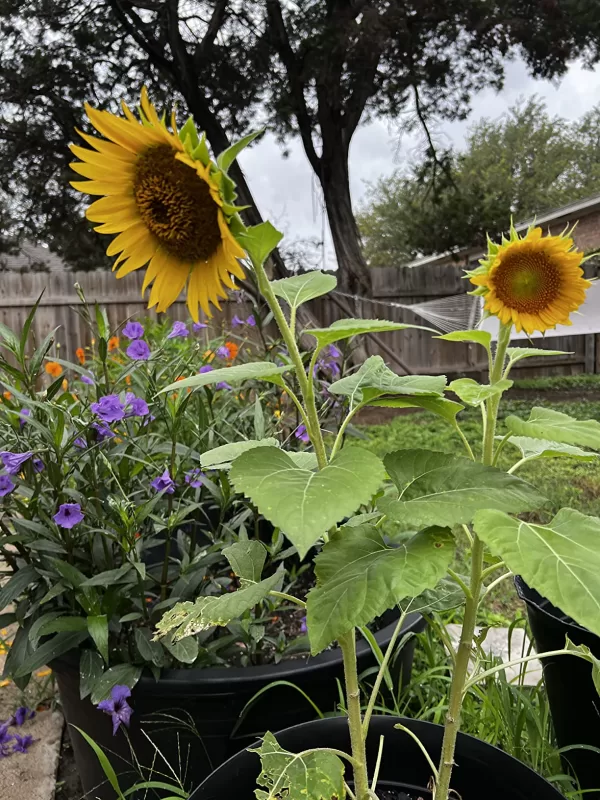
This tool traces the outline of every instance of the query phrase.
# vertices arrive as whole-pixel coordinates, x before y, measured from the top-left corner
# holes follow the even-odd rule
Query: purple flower
[[[35,715],[35,711],[24,706],[17,708],[17,709],[9,720],[9,724],[21,727],[25,721],[32,719]]]
[[[31,410],[26,408],[24,408],[19,412],[20,420],[19,422],[20,428],[23,428],[27,421],[26,417],[31,417]]]
[[[247,325],[252,327],[256,326],[256,322],[255,317],[252,313],[251,315],[249,315],[246,321]]]
[[[208,327],[205,323],[199,322],[194,322],[192,326],[193,331],[197,333],[198,332],[203,329],[205,329]]]
[[[216,349],[216,356],[222,359],[228,359],[230,355],[229,350],[227,347],[223,345]]]
[[[80,505],[77,503],[65,503],[61,504],[57,513],[53,517],[56,524],[63,528],[68,529],[72,528],[84,519],[84,515],[81,511]]]
[[[12,734],[8,733],[8,729],[11,723],[10,719],[3,723],[0,727],[0,758],[9,756],[12,752],[7,748],[14,738]]]
[[[300,633],[305,634],[308,632],[306,619],[306,615],[301,618]]]
[[[307,432],[306,426],[303,424],[299,425],[294,434],[296,438],[306,444],[310,443],[310,439]]]
[[[109,423],[121,420],[125,414],[124,407],[117,394],[112,394],[101,397],[98,403],[91,403],[91,409],[104,423]]]
[[[8,475],[0,475],[0,497],[4,497],[10,493],[15,489],[15,484],[12,478]]]
[[[101,422],[102,423],[92,423],[91,428],[96,431],[96,437],[97,441],[101,442],[108,438],[112,438],[116,435],[114,433],[105,423]]]
[[[127,701],[131,694],[129,687],[122,685],[115,685],[111,691],[111,697],[98,703],[97,708],[102,711],[112,716],[113,728],[113,736],[116,734],[122,722],[128,728],[130,723],[130,719],[133,711]]]
[[[90,377],[86,375],[81,375],[80,380],[85,384],[90,385],[94,385],[94,380]]]
[[[136,321],[129,321],[122,330],[122,334],[127,338],[131,340],[141,339],[144,335],[144,328],[142,324]]]
[[[209,364],[205,364],[200,368],[199,373],[200,374],[204,374],[212,371],[215,369]]]
[[[314,377],[316,377],[319,371],[326,372],[333,378],[338,376],[341,370],[339,365],[335,359],[341,358],[342,354],[340,350],[334,345],[330,345],[323,351],[323,355],[318,359],[313,372]]]
[[[86,449],[87,445],[86,440],[82,437],[78,437],[74,440],[73,444],[77,447],[81,449]]]
[[[232,386],[226,382],[222,381],[216,383],[215,388],[217,390],[231,390]]]
[[[234,315],[231,321],[232,328],[233,327],[239,327],[244,325],[244,320],[239,317],[238,315]]]
[[[341,358],[342,354],[342,353],[334,344],[330,344],[327,349],[329,357],[335,359]]]
[[[31,458],[33,454],[32,452],[18,453],[12,453],[8,451],[0,451],[0,458],[8,475],[17,475],[21,470],[22,465],[30,458]]]
[[[150,349],[147,343],[141,339],[135,339],[128,347],[126,351],[127,356],[133,360],[140,361],[147,361],[150,357]]]
[[[189,336],[189,331],[187,327],[184,322],[179,321],[174,322],[171,330],[167,337],[169,339],[180,337],[185,337]]]
[[[158,492],[164,491],[167,494],[173,494],[175,491],[175,483],[171,477],[168,469],[166,469],[161,476],[155,478],[151,483],[153,489]]]
[[[125,397],[125,403],[126,407],[131,407],[131,410],[125,416],[139,416],[143,417],[149,415],[149,408],[145,400],[137,397],[132,393],[128,392]]]
[[[21,735],[16,733],[14,736],[15,741],[13,745],[13,752],[27,753],[29,748],[34,740],[32,734],[27,734]]]
[[[203,485],[203,481],[205,477],[204,473],[202,473],[200,469],[196,468],[185,474],[185,482],[193,488],[199,488]]]
[[[45,467],[43,462],[42,460],[38,458],[34,458],[32,463],[33,465],[34,472],[39,473],[43,471]]]
[[[152,414],[150,414],[144,418],[142,422],[142,427],[144,427],[155,420],[156,416]]]

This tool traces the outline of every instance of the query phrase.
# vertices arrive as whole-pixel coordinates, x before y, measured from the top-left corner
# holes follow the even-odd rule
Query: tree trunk
[[[370,273],[362,252],[360,237],[352,207],[350,189],[348,162],[346,149],[343,145],[332,150],[329,155],[322,154],[319,176],[324,196],[325,205],[340,276],[339,285],[345,291],[354,294],[369,296],[371,291]]]

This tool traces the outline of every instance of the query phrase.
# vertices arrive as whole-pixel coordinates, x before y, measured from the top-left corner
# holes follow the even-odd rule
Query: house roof
[[[532,224],[543,225],[549,223],[558,223],[562,220],[568,221],[575,215],[581,217],[600,210],[600,193],[591,196],[548,211],[535,217],[516,223],[515,227],[518,232],[525,230]],[[446,251],[442,253],[418,258],[405,265],[412,268],[421,266],[438,264],[452,257],[470,260],[474,258],[479,258],[484,252],[481,247],[472,247]]]
[[[25,241],[21,246],[20,250],[15,254],[0,254],[0,269],[15,271],[25,271],[37,269],[41,271],[56,272],[60,272],[65,271],[66,267],[62,259],[57,255],[42,245],[38,245]]]

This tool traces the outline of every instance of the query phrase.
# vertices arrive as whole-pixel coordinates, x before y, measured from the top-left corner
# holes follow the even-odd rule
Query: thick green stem
[[[338,639],[343,658],[345,680],[348,721],[351,742],[352,756],[354,760],[354,779],[356,800],[369,800],[370,795],[366,757],[365,739],[363,735],[360,699],[360,690],[357,669],[355,632],[353,630]]]
[[[483,542],[473,533],[470,582],[470,596],[466,600],[464,616],[460,639],[455,659],[439,769],[439,774],[435,792],[435,800],[448,800],[453,767],[456,742],[460,726],[460,718],[475,630],[483,580],[485,548]],[[494,395],[487,401],[484,419],[483,453],[482,460],[485,465],[492,465],[494,458],[494,443],[500,395]],[[510,341],[512,325],[501,325],[497,347],[490,368],[490,384],[493,385],[502,379],[507,347]]]
[[[285,343],[295,368],[298,381],[305,406],[306,415],[308,423],[307,432],[314,447],[317,458],[319,469],[323,469],[327,464],[327,459],[324,442],[322,436],[313,392],[311,392],[309,382],[295,337],[286,319],[282,309],[273,291],[263,266],[258,261],[252,261],[256,273],[259,290],[269,306]]]

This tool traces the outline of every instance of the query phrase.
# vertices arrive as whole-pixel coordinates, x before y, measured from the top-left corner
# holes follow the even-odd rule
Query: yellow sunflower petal
[[[93,163],[96,157],[96,163],[108,163],[108,159],[113,160],[124,161],[131,164],[135,161],[137,152],[132,152],[124,148],[119,145],[84,133],[76,128],[76,132],[91,146],[98,152],[91,151],[76,145],[70,145],[70,149],[75,155],[83,160],[89,161]],[[97,159],[103,158],[102,162]]]
[[[146,227],[141,221],[122,232],[112,240],[105,253],[109,256],[115,255],[123,250],[132,250],[148,236],[148,232]]]
[[[86,209],[86,217],[93,222],[103,222],[108,221],[108,217],[121,214],[124,218],[130,214],[135,216],[138,213],[134,198],[123,196],[108,196],[95,201]]]

